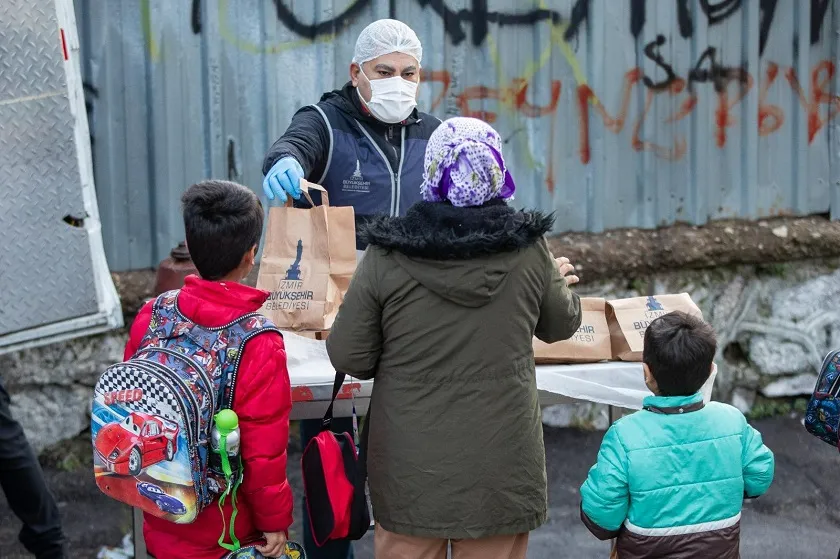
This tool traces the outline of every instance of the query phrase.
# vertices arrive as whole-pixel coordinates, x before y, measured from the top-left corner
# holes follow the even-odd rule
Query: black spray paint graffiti
[[[698,0],[700,9],[706,17],[710,26],[717,25],[725,21],[739,11],[743,4],[743,0]],[[759,55],[763,55],[767,42],[778,4],[778,0],[759,0]],[[831,0],[810,0],[810,44],[815,45],[820,41],[822,28]],[[631,32],[635,38],[639,38],[645,26],[647,13],[647,0],[631,0],[630,7],[630,26]],[[694,26],[688,0],[676,0],[678,24],[682,38],[689,38],[693,36]]]
[[[534,25],[543,21],[549,21],[556,25],[564,21],[563,15],[554,10],[541,8],[519,13],[489,11],[488,0],[472,0],[470,9],[452,10],[444,0],[414,0],[422,7],[428,7],[442,19],[445,31],[454,45],[458,45],[467,39],[467,33],[464,28],[465,23],[470,25],[472,44],[476,46],[483,44],[489,33],[490,24],[506,26]],[[278,20],[286,27],[301,37],[312,40],[327,37],[342,31],[371,6],[371,0],[357,0],[351,4],[342,12],[328,19],[311,24],[301,22],[283,0],[274,0]],[[564,37],[567,41],[577,36],[581,28],[589,18],[591,0],[576,0],[570,14]],[[200,0],[193,0],[193,31],[198,34],[201,30],[200,19]],[[389,5],[390,17],[396,17],[396,2],[391,1]]]
[[[749,83],[750,77],[747,71],[742,67],[727,67],[720,64],[717,59],[717,49],[714,47],[708,47],[700,57],[694,68],[689,72],[688,79],[689,89],[695,83],[712,83],[716,91],[719,93],[725,92],[730,83],[735,82],[742,84],[744,86]],[[703,68],[705,61],[708,61],[708,68]]]
[[[690,89],[696,83],[712,83],[717,92],[724,92],[731,82],[747,83],[749,79],[747,71],[742,68],[722,66],[717,59],[717,49],[709,46],[701,55],[693,69],[689,70],[687,82]],[[646,57],[653,61],[666,75],[664,80],[655,82],[647,75],[643,76],[643,81],[646,86],[655,90],[664,90],[680,79],[671,65],[666,62],[659,49],[668,41],[663,35],[659,35],[656,40],[646,45],[644,50]],[[704,67],[707,63],[708,67]]]
[[[717,49],[709,46],[701,55],[694,67],[688,73],[687,83],[690,90],[697,83],[712,83],[718,93],[725,91],[730,83],[735,82],[747,84],[750,78],[748,72],[742,67],[723,66],[717,59]],[[644,51],[646,57],[655,63],[666,75],[664,80],[655,82],[647,75],[643,76],[643,81],[646,86],[655,90],[665,90],[680,79],[672,66],[668,64],[660,52],[660,48],[666,44],[667,40],[664,35],[659,35],[656,40],[651,42],[645,46]]]
[[[699,0],[700,7],[706,15],[710,26],[724,21],[738,10],[741,4],[741,0],[722,0],[715,3],[708,0]]]
[[[646,0],[630,0],[630,20],[631,32],[636,39],[640,36],[646,22]],[[679,26],[680,34],[683,38],[689,38],[692,36],[694,27],[688,2],[690,0],[676,0],[678,25]]]
[[[348,26],[354,19],[368,8],[371,3],[371,0],[357,0],[347,7],[344,11],[330,19],[311,24],[302,23],[290,8],[286,6],[284,0],[274,0],[278,20],[282,22],[287,28],[302,37],[313,40],[331,35],[339,32]]]
[[[563,16],[557,11],[543,8],[520,13],[506,13],[489,11],[487,0],[472,0],[472,8],[455,11],[448,7],[444,0],[417,0],[418,4],[423,7],[429,6],[432,10],[442,18],[445,31],[454,44],[458,45],[465,40],[467,36],[462,24],[466,22],[471,24],[472,30],[472,45],[478,46],[484,43],[489,32],[489,24],[506,25],[534,25],[542,21],[551,21],[554,25],[563,22]],[[581,26],[588,18],[590,0],[577,0],[571,12],[569,23],[564,36],[567,41],[576,36]]]
[[[191,11],[191,28],[194,34],[200,34],[202,30],[202,7],[201,0],[192,0]]]
[[[663,90],[667,88],[679,78],[674,71],[672,66],[665,61],[659,50],[667,41],[664,35],[659,35],[656,40],[645,46],[644,51],[646,57],[651,60],[666,73],[666,77],[663,81],[655,82],[645,74],[643,81],[646,86],[652,89],[659,90]]]

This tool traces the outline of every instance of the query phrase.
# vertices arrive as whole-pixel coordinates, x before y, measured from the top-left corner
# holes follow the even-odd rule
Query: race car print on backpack
[[[111,497],[156,516],[178,523],[191,523],[201,511],[227,488],[223,473],[208,467],[211,453],[210,440],[214,417],[220,410],[232,407],[240,358],[248,340],[266,331],[279,332],[269,320],[257,313],[245,315],[235,322],[216,328],[204,328],[187,319],[177,307],[177,290],[163,294],[156,300],[150,326],[135,355],[127,361],[113,365],[104,371],[94,389],[91,426],[96,483],[103,492]]]
[[[805,427],[810,433],[831,445],[839,448],[840,438],[837,433],[840,428],[840,349],[828,354],[822,364],[813,394],[808,404],[805,419]]]

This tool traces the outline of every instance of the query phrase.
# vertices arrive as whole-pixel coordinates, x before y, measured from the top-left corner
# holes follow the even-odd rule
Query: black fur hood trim
[[[365,224],[358,235],[368,244],[398,251],[406,256],[438,260],[470,259],[514,251],[531,246],[552,229],[554,216],[535,211],[517,211],[499,199],[479,207],[459,208],[447,203],[437,203],[421,202],[411,207],[404,217],[377,217]]]

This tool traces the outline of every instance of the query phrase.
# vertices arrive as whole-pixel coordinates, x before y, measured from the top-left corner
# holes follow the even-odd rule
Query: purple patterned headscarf
[[[429,202],[442,202],[447,200],[457,207],[479,206],[495,199],[512,200],[515,190],[515,183],[506,168],[501,152],[502,144],[500,136],[491,126],[478,119],[462,117],[455,117],[443,122],[430,137],[425,153],[424,180],[421,189],[423,200]]]

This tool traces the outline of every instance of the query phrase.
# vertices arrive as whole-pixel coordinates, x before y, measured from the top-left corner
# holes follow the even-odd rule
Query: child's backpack
[[[837,448],[840,441],[838,433],[840,429],[840,349],[828,354],[822,364],[813,394],[808,404],[805,419],[805,427],[810,433]]]
[[[177,523],[192,523],[201,511],[219,497],[222,502],[232,492],[235,506],[235,490],[242,478],[238,457],[223,460],[211,450],[211,433],[216,413],[232,406],[241,356],[248,341],[259,334],[270,331],[279,332],[269,320],[257,313],[245,315],[236,321],[218,328],[204,328],[187,319],[177,307],[178,290],[158,296],[148,331],[135,355],[127,361],[106,368],[95,387],[91,425],[96,483],[106,495],[156,516]]]

